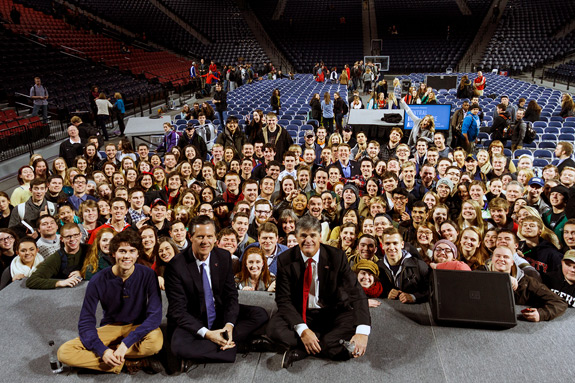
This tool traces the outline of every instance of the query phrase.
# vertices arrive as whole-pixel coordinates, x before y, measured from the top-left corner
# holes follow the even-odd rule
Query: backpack
[[[537,134],[533,127],[531,123],[526,121],[527,124],[525,132],[525,135],[523,139],[523,143],[526,144],[531,144],[537,138]]]
[[[506,119],[506,125],[502,133],[502,138],[507,140],[508,139],[512,139],[513,134],[514,130],[514,125],[511,120],[512,119]]]

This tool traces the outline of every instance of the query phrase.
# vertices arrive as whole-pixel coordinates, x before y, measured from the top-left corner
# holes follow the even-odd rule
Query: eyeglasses
[[[78,233],[69,235],[65,236],[63,236],[60,238],[67,240],[75,239],[79,239],[81,237],[81,233]]]
[[[260,210],[255,210],[255,213],[259,215],[262,215],[271,213],[271,211],[265,210],[264,211]]]
[[[448,248],[436,248],[435,251],[435,253],[440,254],[442,253],[447,254],[451,254],[453,253],[452,249]]]
[[[9,242],[14,240],[16,239],[12,236],[8,236],[6,237],[0,238],[0,242]]]

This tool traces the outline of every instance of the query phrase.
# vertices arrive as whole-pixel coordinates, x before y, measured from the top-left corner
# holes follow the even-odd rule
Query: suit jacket
[[[169,326],[176,326],[195,334],[203,327],[207,327],[207,313],[202,282],[202,278],[190,246],[172,260],[168,265],[164,273],[167,297],[169,303],[167,317]],[[211,252],[209,261],[211,282],[216,310],[216,318],[212,328],[222,328],[227,322],[235,325],[239,312],[238,293],[234,282],[231,256],[227,250],[214,247]]]
[[[359,163],[353,160],[349,160],[350,171],[350,178],[361,174],[360,167]],[[343,171],[342,166],[340,161],[339,160],[333,164],[338,167],[340,170],[343,178]]]
[[[569,158],[557,165],[558,171],[560,172],[566,167],[575,167],[575,162],[573,159]]]
[[[342,250],[333,247],[321,244],[320,249],[318,269],[319,291],[319,303],[323,308],[343,311],[354,310],[354,327],[361,324],[366,325],[371,324],[367,298],[355,275],[351,270]],[[292,328],[298,324],[304,323],[302,315],[303,297],[303,282],[305,267],[299,245],[287,250],[278,256],[278,271],[276,281],[276,301],[278,308],[278,315],[282,316]]]

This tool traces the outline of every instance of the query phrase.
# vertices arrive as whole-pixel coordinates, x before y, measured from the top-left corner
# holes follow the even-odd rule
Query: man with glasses
[[[81,240],[82,236],[78,225],[74,223],[66,223],[60,230],[61,239],[63,246],[59,250],[48,257],[45,261],[40,264],[36,270],[27,281],[26,286],[31,289],[52,289],[62,287],[76,287],[82,279],[80,272],[88,249],[86,245],[81,244]]]
[[[0,228],[0,272],[2,272],[6,269],[9,269],[13,260],[16,256],[15,249],[15,243],[17,239],[17,234],[13,230],[6,228]]]
[[[269,220],[272,216],[273,209],[270,202],[264,199],[255,201],[253,212],[254,210],[254,217],[253,221],[250,225],[248,231],[248,235],[253,238],[258,238],[258,230],[260,226]]]
[[[76,212],[79,211],[80,204],[88,200],[92,200],[96,201],[98,199],[86,193],[87,185],[87,177],[81,174],[77,174],[73,179],[72,185],[73,189],[73,195],[68,198],[69,204],[73,207]]]
[[[409,221],[411,217],[407,206],[409,199],[409,192],[404,188],[398,187],[391,193],[394,205],[391,214],[391,218],[396,222],[401,223],[405,221]]]

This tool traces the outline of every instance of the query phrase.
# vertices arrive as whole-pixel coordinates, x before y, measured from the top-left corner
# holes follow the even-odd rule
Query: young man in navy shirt
[[[96,273],[87,287],[78,325],[80,336],[62,345],[58,351],[58,360],[71,366],[109,372],[120,373],[124,365],[131,375],[142,368],[151,373],[156,373],[162,370],[160,362],[153,358],[146,358],[159,353],[163,344],[163,336],[159,327],[162,317],[162,306],[158,280],[155,273],[152,269],[136,263],[138,256],[143,253],[140,234],[132,230],[125,230],[115,235],[110,244],[110,251],[116,262],[113,266]],[[103,317],[99,328],[96,328],[96,311],[99,301],[102,305]]]

